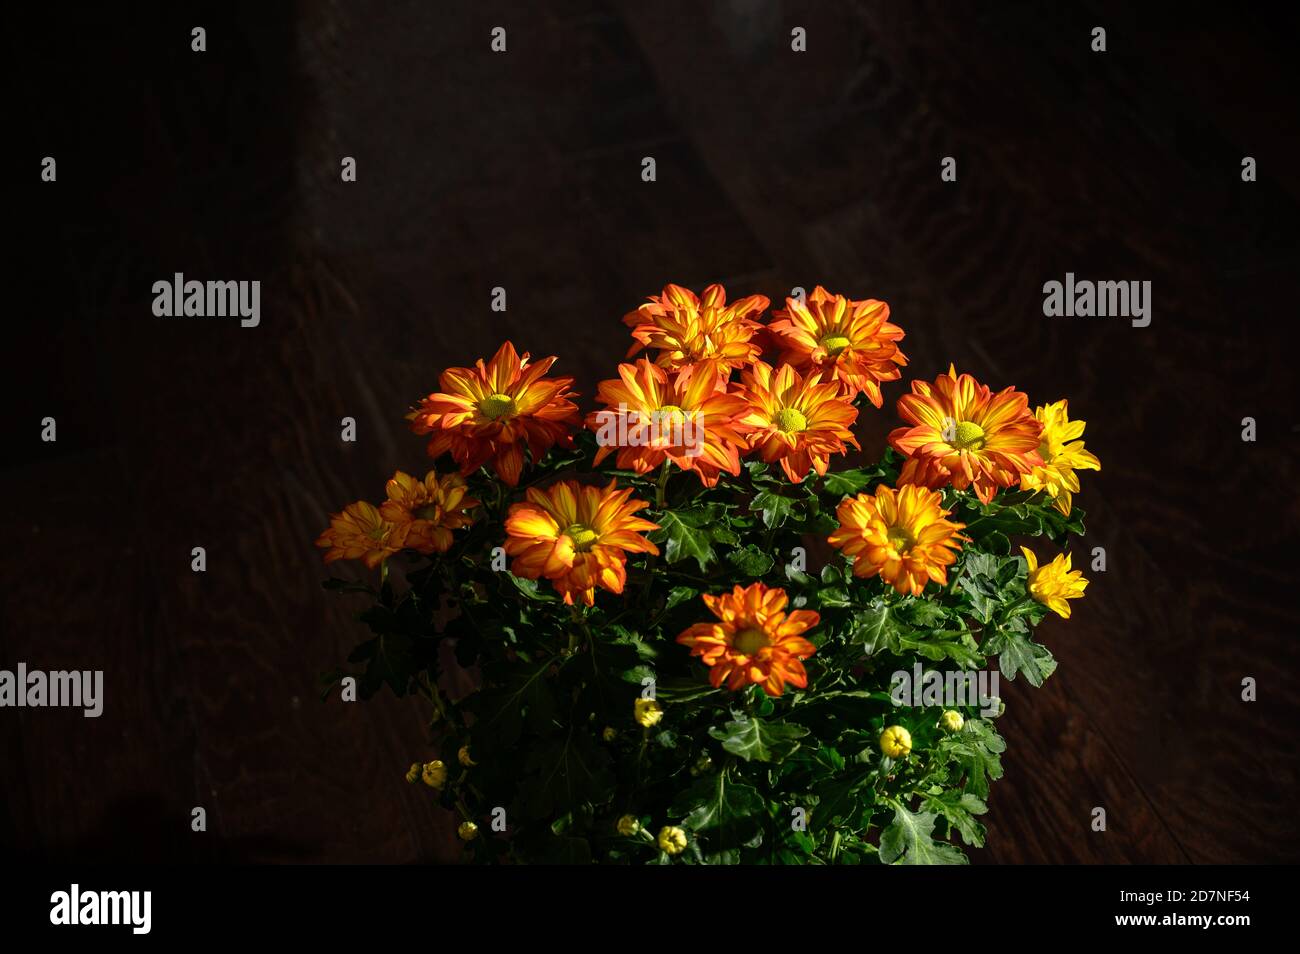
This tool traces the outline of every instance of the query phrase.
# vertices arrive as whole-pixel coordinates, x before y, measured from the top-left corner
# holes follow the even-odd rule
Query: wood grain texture
[[[1006,777],[994,786],[983,863],[1268,863],[1296,859],[1297,680],[1295,395],[1298,151],[1288,22],[1271,13],[1080,3],[1063,12],[1036,4],[559,1],[543,5],[322,3],[270,12],[251,4],[213,12],[208,55],[189,54],[184,15],[26,13],[27,56],[60,69],[19,80],[16,99],[29,138],[60,158],[58,190],[22,185],[23,258],[39,320],[14,323],[11,352],[22,356],[6,418],[0,665],[106,670],[106,714],[4,710],[0,844],[26,857],[204,861],[452,861],[458,853],[450,821],[399,776],[429,749],[417,704],[385,698],[360,707],[317,701],[314,678],[343,658],[359,636],[347,602],[322,593],[315,539],[331,509],[376,492],[393,469],[423,464],[400,414],[447,367],[490,353],[504,337],[537,354],[557,354],[588,397],[627,347],[620,315],[670,281],[782,296],[813,283],[889,301],[915,375],[932,376],[952,362],[996,386],[1015,383],[1040,402],[1067,396],[1105,470],[1085,475],[1086,547],[1105,546],[1108,561],[1073,618],[1041,629],[1061,666],[1043,689],[1005,683]],[[148,287],[173,273],[263,281],[262,326],[153,318]],[[1071,271],[1087,278],[1151,280],[1153,324],[1042,317],[1042,283]],[[892,426],[897,384],[857,429],[866,454],[877,453]],[[58,445],[36,442],[43,415],[59,418]],[[509,53],[488,50],[493,25],[508,26]],[[1240,182],[1241,156],[1258,157],[1260,182]],[[1088,31],[1108,26],[1108,53],[1089,52]],[[940,157],[958,158],[958,183],[940,182]],[[207,548],[208,573],[189,571],[190,547]],[[357,157],[358,182],[339,182],[341,157]],[[339,441],[341,417],[357,418],[359,442]],[[208,809],[208,833],[189,832],[192,807]],[[808,53],[789,51],[792,27],[808,30]],[[1240,701],[1243,677],[1259,680],[1259,702]],[[1241,443],[1241,418],[1256,417],[1260,439]],[[641,157],[656,157],[658,182],[640,181]],[[496,285],[510,295],[505,315],[487,307]],[[1107,808],[1108,831],[1090,830],[1093,807]]]

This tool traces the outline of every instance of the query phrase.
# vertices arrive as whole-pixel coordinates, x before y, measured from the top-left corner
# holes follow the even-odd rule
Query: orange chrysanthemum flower
[[[966,525],[947,520],[950,511],[942,509],[942,493],[917,486],[905,486],[896,490],[882,484],[876,488],[874,495],[862,494],[843,500],[836,511],[840,527],[829,535],[830,544],[853,558],[853,573],[862,578],[878,576],[901,594],[919,596],[929,581],[947,584],[947,567],[954,563],[963,538],[958,532]]]
[[[763,361],[755,361],[751,368],[742,372],[739,393],[749,402],[749,412],[740,419],[751,448],[758,450],[762,459],[770,464],[778,460],[791,482],[800,483],[812,467],[820,476],[826,473],[831,453],[846,453],[846,443],[858,447],[849,427],[856,420],[857,410],[834,381],[823,382],[819,372],[804,378],[790,365],[782,365],[775,371]]]
[[[401,550],[405,544],[406,526],[384,519],[379,510],[366,501],[357,501],[345,507],[342,513],[331,515],[331,526],[315,541],[318,547],[329,548],[323,557],[326,564],[341,559],[360,559],[372,570],[393,554]]]
[[[913,380],[911,393],[898,400],[898,413],[910,425],[893,430],[889,439],[893,447],[908,458],[899,476],[898,485],[913,484],[934,488],[950,484],[961,491],[972,486],[982,502],[988,503],[997,489],[1017,485],[1022,476],[1043,463],[1038,451],[1042,427],[1029,410],[1026,396],[1011,386],[995,394],[968,374],[957,375],[953,366],[932,384]]]
[[[517,486],[524,461],[522,446],[526,443],[535,461],[554,445],[572,446],[572,429],[582,426],[578,408],[567,399],[576,395],[569,390],[573,378],[543,378],[557,358],[551,356],[533,364],[527,352],[521,358],[508,340],[486,365],[480,358],[474,368],[450,368],[440,376],[441,391],[429,395],[406,416],[416,434],[430,434],[427,452],[432,459],[449,450],[465,476],[490,462],[499,477],[510,486]]]
[[[863,392],[877,408],[882,405],[880,382],[898,380],[907,360],[897,344],[904,336],[903,329],[889,322],[889,305],[874,299],[855,301],[841,295],[832,295],[819,284],[805,303],[788,297],[786,310],[776,312],[768,328],[783,351],[782,358],[805,373],[811,370],[821,371],[827,380],[838,380],[851,400]]]
[[[655,362],[662,367],[672,370],[703,362],[724,374],[751,361],[761,353],[761,347],[751,339],[763,326],[755,319],[769,306],[769,298],[755,294],[727,305],[725,289],[719,284],[709,285],[700,296],[681,286],[668,284],[660,296],[653,296],[636,310],[627,314],[624,319],[636,341],[628,352],[628,358],[644,347],[658,349]]]
[[[599,447],[594,462],[598,464],[617,448],[617,466],[643,475],[669,459],[680,468],[696,472],[704,486],[715,486],[722,470],[735,475],[740,473],[739,450],[747,446],[743,437],[735,430],[735,421],[749,409],[743,398],[715,389],[715,377],[711,369],[692,366],[674,376],[643,358],[633,364],[621,364],[618,369],[619,377],[599,383],[597,397],[608,409],[590,413],[586,425],[596,431]]]
[[[1021,489],[1046,492],[1053,500],[1055,506],[1065,517],[1071,514],[1073,494],[1079,492],[1079,482],[1076,471],[1083,469],[1101,470],[1099,458],[1087,450],[1081,438],[1085,429],[1086,421],[1069,419],[1068,401],[1064,400],[1035,409],[1035,417],[1043,427],[1038,451],[1044,463],[1021,478]]]
[[[745,588],[736,585],[732,592],[716,596],[705,594],[701,597],[718,622],[693,624],[676,638],[678,642],[691,647],[693,656],[698,656],[711,669],[709,677],[712,686],[738,690],[749,684],[760,684],[769,696],[780,696],[786,683],[803,689],[807,684],[807,674],[801,661],[816,652],[814,645],[801,635],[819,623],[819,613],[807,610],[784,611],[789,599],[784,590],[756,582]]]
[[[467,496],[467,487],[463,477],[455,473],[440,476],[431,470],[422,481],[399,470],[386,484],[387,499],[378,510],[385,520],[405,528],[404,547],[426,554],[447,552],[452,542],[452,531],[469,525],[474,519],[465,512],[478,505],[479,501]]]
[[[507,536],[503,549],[514,558],[510,571],[523,579],[549,579],[568,605],[578,596],[589,606],[593,605],[596,586],[617,594],[622,593],[626,580],[626,552],[658,554],[658,547],[638,534],[658,529],[658,525],[633,515],[649,503],[630,499],[631,489],[618,490],[613,480],[604,488],[581,485],[575,481],[561,481],[546,489],[528,488],[526,502],[513,504],[505,524]]]

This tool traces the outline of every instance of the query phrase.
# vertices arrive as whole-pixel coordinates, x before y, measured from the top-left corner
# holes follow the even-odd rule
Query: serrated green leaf
[[[808,734],[808,729],[799,725],[765,721],[757,718],[744,717],[729,722],[723,727],[712,727],[708,733],[715,739],[721,741],[725,750],[747,761],[779,762],[794,752],[799,746],[799,740]]]
[[[991,635],[985,642],[985,650],[989,655],[998,654],[1001,674],[1007,679],[1014,680],[1017,674],[1023,673],[1030,684],[1037,688],[1054,672],[1057,664],[1049,650],[1044,646],[1033,641],[1025,634],[1007,629],[1003,629]]]
[[[915,813],[900,803],[895,803],[895,812],[893,821],[882,833],[880,841],[880,859],[884,864],[927,865],[948,865],[965,864],[969,861],[957,847],[947,843],[933,841],[933,830],[938,815],[927,811]]]
[[[775,562],[772,556],[764,552],[755,545],[750,544],[741,549],[732,551],[727,554],[726,561],[743,576],[749,578],[761,577],[771,570]]]
[[[880,476],[880,468],[867,469],[852,469],[836,472],[828,472],[823,479],[822,485],[824,492],[836,496],[854,495],[861,491],[876,478]]]
[[[784,524],[793,513],[798,501],[770,491],[763,491],[756,495],[750,505],[750,509],[761,512],[764,525],[769,528],[777,528]]]

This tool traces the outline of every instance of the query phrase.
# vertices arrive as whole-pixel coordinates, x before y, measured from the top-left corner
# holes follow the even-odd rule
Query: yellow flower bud
[[[901,726],[890,726],[883,731],[880,737],[880,746],[884,755],[893,758],[901,758],[906,756],[911,752],[912,742],[910,732]]]
[[[471,821],[466,821],[459,825],[457,831],[458,835],[463,841],[468,842],[473,840],[477,837],[478,831],[477,825]]]
[[[626,837],[632,837],[639,833],[641,826],[639,820],[634,816],[630,814],[622,815],[618,820],[616,826],[619,834]]]
[[[405,776],[406,782],[414,784],[420,780],[422,773],[422,767],[420,763],[416,762],[411,765]]]
[[[670,855],[679,855],[687,846],[687,836],[682,828],[674,826],[664,826],[657,836],[657,845],[661,850]]]
[[[657,724],[663,718],[663,710],[655,699],[638,698],[634,705],[634,718],[639,725],[648,728]]]
[[[465,745],[460,748],[458,752],[458,759],[461,765],[468,768],[478,764],[471,758],[469,746]]]
[[[613,742],[617,737],[617,730],[607,726],[602,730],[602,737],[605,742]]]
[[[440,789],[445,785],[447,778],[447,768],[441,760],[435,760],[424,764],[421,777],[424,784],[436,789]]]
[[[940,719],[940,723],[943,728],[949,732],[955,733],[961,731],[964,725],[964,718],[960,713],[955,710],[946,710],[942,715]]]

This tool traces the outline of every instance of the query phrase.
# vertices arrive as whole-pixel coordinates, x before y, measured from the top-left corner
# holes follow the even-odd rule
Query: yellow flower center
[[[985,432],[980,426],[970,421],[962,421],[957,424],[955,431],[955,438],[952,444],[959,449],[966,450],[978,450],[984,446]]]
[[[915,539],[908,530],[902,527],[891,527],[887,534],[889,543],[898,553],[903,554],[911,550],[915,545]]]
[[[679,406],[673,405],[664,405],[658,409],[659,418],[661,422],[666,422],[671,425],[685,422],[685,412]]]
[[[733,645],[737,651],[748,656],[754,655],[762,648],[770,644],[767,634],[761,629],[754,627],[748,627],[739,631],[734,638]]]
[[[416,519],[437,522],[441,520],[442,516],[442,510],[440,506],[436,504],[428,504],[414,510],[413,515]]]
[[[478,407],[481,414],[490,420],[496,420],[515,413],[516,407],[514,399],[507,395],[499,393],[495,393],[479,402]]]
[[[836,356],[846,348],[850,346],[851,342],[849,338],[837,335],[833,335],[821,339],[820,344],[831,356]]]
[[[807,419],[802,412],[794,408],[784,408],[775,415],[773,420],[780,431],[787,433],[799,432],[807,429],[808,423]]]
[[[575,523],[567,528],[563,533],[573,541],[574,549],[582,553],[590,550],[591,546],[597,542],[599,535],[596,531],[584,525]]]

